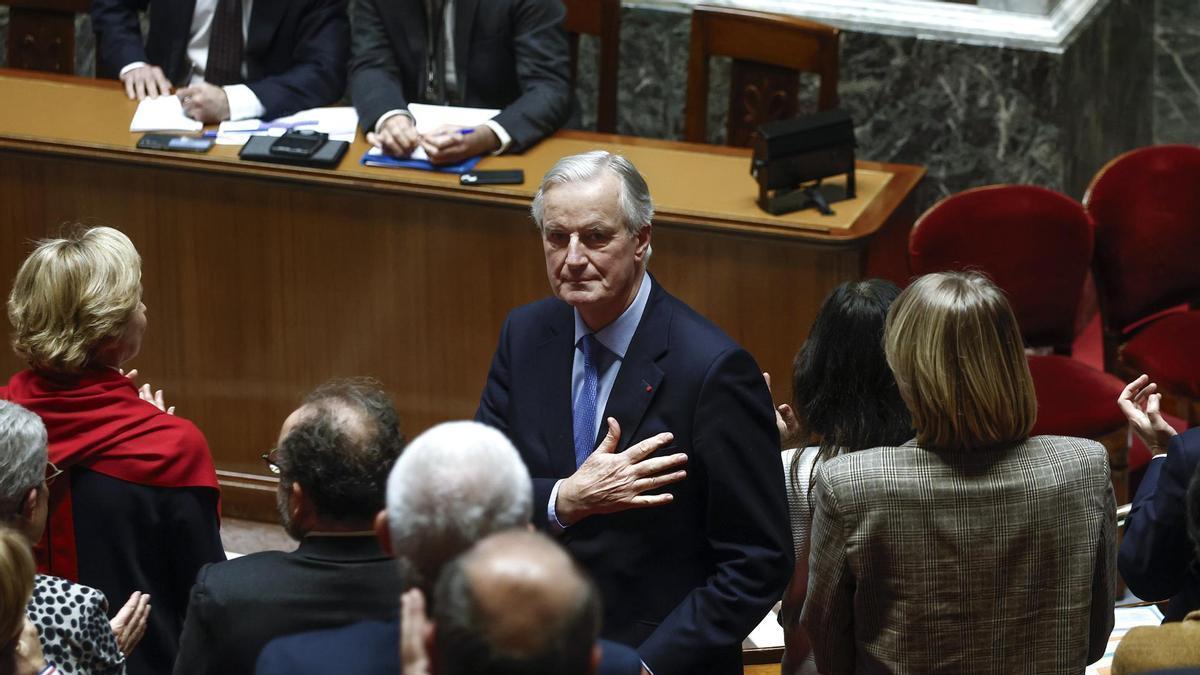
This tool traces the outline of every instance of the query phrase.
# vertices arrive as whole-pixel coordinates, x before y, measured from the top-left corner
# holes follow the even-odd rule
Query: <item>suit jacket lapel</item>
[[[289,0],[253,0],[250,21],[248,27],[244,55],[246,62],[248,80],[253,81],[261,79],[265,76],[262,56],[267,53],[269,46]]]
[[[654,280],[644,313],[624,358],[606,405],[604,418],[615,417],[621,428],[621,437],[617,452],[625,450],[637,434],[643,417],[651,402],[657,394],[665,375],[656,362],[668,351],[669,333],[672,310],[660,285]],[[596,440],[597,447],[607,433],[607,424],[602,422]]]
[[[464,100],[467,89],[467,68],[473,25],[480,0],[455,0],[455,24],[454,28],[455,68],[457,83],[457,90]]]
[[[543,371],[540,383],[528,383],[537,387],[542,417],[540,427],[547,452],[549,464],[556,476],[567,477],[575,471],[571,390],[572,369],[574,354],[574,316],[570,307],[563,303],[547,330],[545,339],[535,347],[535,360]],[[524,386],[515,381],[512,386]]]

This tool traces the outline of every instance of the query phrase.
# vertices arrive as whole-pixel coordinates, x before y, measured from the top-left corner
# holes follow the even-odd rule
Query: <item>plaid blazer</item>
[[[909,444],[850,453],[821,464],[813,488],[815,512],[811,544],[809,588],[802,616],[821,673],[1079,673],[1103,655],[1114,622],[1115,506],[1106,452],[1097,442],[1074,438],[1041,436],[1004,449],[967,452],[937,452]]]

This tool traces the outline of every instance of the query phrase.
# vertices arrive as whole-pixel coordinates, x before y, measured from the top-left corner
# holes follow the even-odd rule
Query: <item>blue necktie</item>
[[[574,407],[574,433],[575,461],[577,469],[593,451],[596,435],[596,411],[598,391],[598,375],[597,362],[601,346],[592,333],[581,337],[579,344],[584,356],[583,383]]]

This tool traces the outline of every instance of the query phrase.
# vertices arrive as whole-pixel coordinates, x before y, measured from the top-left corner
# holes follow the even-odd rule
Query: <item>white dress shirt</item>
[[[187,56],[190,65],[189,86],[204,82],[204,72],[206,67],[213,20],[218,0],[195,0],[195,7],[191,24],[187,52]],[[251,119],[261,117],[266,110],[251,89],[244,84],[222,86],[228,100],[230,120]],[[242,24],[243,44],[247,39],[253,0],[243,0]],[[124,76],[129,70],[149,64],[139,61],[125,65],[120,71],[120,76]],[[247,74],[244,57],[240,73],[244,79]]]

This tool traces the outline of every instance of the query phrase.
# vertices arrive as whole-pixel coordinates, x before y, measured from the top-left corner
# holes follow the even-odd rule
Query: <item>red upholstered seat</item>
[[[1050,434],[1096,438],[1108,434],[1125,425],[1125,419],[1115,402],[1124,385],[1120,380],[1109,374],[1095,369],[1068,357],[1053,355],[1040,356],[1030,355],[1028,361],[1038,399],[1038,418],[1033,431],[1033,435]]]
[[[1200,302],[1200,148],[1186,145],[1165,145],[1138,149],[1115,158],[1094,177],[1083,200],[1096,225],[1096,247],[1093,270],[1102,314],[1105,342],[1105,368],[1124,377],[1145,372],[1168,394],[1184,400],[1191,425],[1200,422],[1200,406],[1197,383],[1200,378],[1200,319],[1169,313],[1131,331],[1129,327],[1177,305]]]
[[[967,190],[936,203],[915,223],[909,240],[910,265],[915,274],[972,269],[986,273],[1008,296],[1028,347],[1052,347],[1058,355],[1030,356],[1029,362],[1038,400],[1038,417],[1033,433],[1077,436],[1104,440],[1112,453],[1114,472],[1124,469],[1127,450],[1124,433],[1126,422],[1115,402],[1124,385],[1110,375],[1061,354],[1069,354],[1074,335],[1075,320],[1092,254],[1093,234],[1090,218],[1079,203],[1055,191],[1033,186],[1001,185]]]
[[[1179,393],[1193,399],[1200,399],[1200,310],[1168,314],[1150,323],[1134,334],[1121,348],[1121,359],[1135,370],[1151,374],[1161,389]]]

